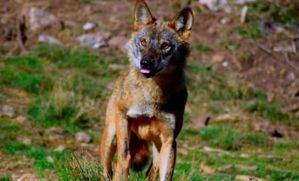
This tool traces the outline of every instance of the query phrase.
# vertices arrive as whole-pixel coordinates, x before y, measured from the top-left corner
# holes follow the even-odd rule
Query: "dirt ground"
[[[243,26],[240,23],[239,11],[228,14],[221,12],[211,12],[205,9],[196,1],[192,1],[191,5],[195,10],[195,23],[192,38],[193,46],[199,42],[208,44],[213,48],[213,52],[208,54],[203,54],[193,51],[191,56],[197,61],[207,64],[220,64],[227,60],[228,65],[222,70],[237,74],[242,78],[260,89],[267,90],[269,97],[280,96],[292,103],[298,102],[298,68],[299,58],[297,54],[299,33],[297,27],[287,27],[280,33],[275,32],[275,24],[267,21],[262,22],[265,29],[265,35],[263,38],[256,40],[241,36],[233,32],[236,28]],[[133,1],[101,1],[67,0],[62,3],[58,0],[48,1],[36,1],[32,0],[12,1],[7,1],[1,0],[1,32],[6,32],[13,31],[11,37],[1,36],[1,43],[5,50],[12,50],[15,45],[14,39],[16,34],[15,26],[17,17],[28,13],[30,7],[37,7],[49,11],[55,15],[60,19],[64,27],[60,30],[56,30],[51,28],[35,32],[29,30],[27,34],[28,38],[26,46],[30,47],[37,42],[37,34],[44,33],[53,35],[65,43],[68,47],[77,47],[76,37],[83,32],[82,27],[85,22],[94,22],[97,26],[94,31],[103,31],[112,33],[112,36],[124,36],[129,38],[131,34]],[[155,16],[164,19],[174,16],[175,12],[181,6],[171,1],[148,1],[153,10]],[[219,44],[224,38],[226,41],[235,43],[231,49],[222,49]],[[99,50],[102,51],[110,51],[112,55],[116,52],[108,48],[108,50]],[[254,19],[257,17],[248,15],[247,20]],[[291,46],[295,46],[294,51],[287,49]],[[7,38],[13,39],[7,42]]]
[[[282,99],[288,103],[283,111],[299,117],[299,26],[278,24],[255,14],[248,13],[245,24],[240,23],[240,11],[243,5],[235,5],[236,10],[228,14],[222,11],[213,12],[196,1],[190,1],[190,6],[194,9],[195,17],[195,23],[192,30],[191,43],[192,51],[190,61],[201,64],[207,67],[216,67],[222,73],[234,76],[243,81],[250,87],[266,92],[268,102],[278,99]],[[38,35],[45,34],[54,36],[68,48],[80,48],[77,37],[85,33],[101,32],[109,34],[109,38],[118,37],[129,39],[132,29],[132,16],[134,0],[67,0],[63,1],[57,0],[0,0],[0,59],[30,52],[38,42]],[[43,28],[35,31],[31,30],[28,15],[31,7],[39,8],[55,15],[61,24]],[[148,0],[148,3],[156,17],[168,20],[189,1],[178,1],[168,0],[162,1]],[[7,158],[0,150],[1,165],[8,165],[0,170],[13,175],[12,178],[18,178],[25,173],[33,173],[32,168],[27,168],[12,164],[17,160],[31,164],[27,157],[11,157]],[[15,93],[10,88],[0,89],[7,95],[11,94],[6,103],[14,105],[25,112],[32,96],[24,92]],[[27,40],[24,45],[27,52],[21,49],[17,41],[18,31],[17,20],[25,15],[26,32]],[[82,148],[92,158],[96,158],[97,150],[97,144],[82,146],[65,138],[61,143],[73,146],[79,153]],[[121,56],[125,55],[120,45],[106,46],[94,51],[113,56]],[[87,31],[82,28],[87,21],[95,24],[95,28]],[[258,21],[258,34],[251,33],[256,27],[251,28],[250,23]],[[42,128],[26,124],[38,134]],[[291,130],[297,134],[298,128],[286,128],[287,132]],[[100,130],[101,126],[97,125],[92,129]],[[31,180],[34,176],[27,175]],[[20,101],[20,97],[27,98]],[[39,140],[38,136],[33,139]],[[264,124],[273,124],[268,122]]]

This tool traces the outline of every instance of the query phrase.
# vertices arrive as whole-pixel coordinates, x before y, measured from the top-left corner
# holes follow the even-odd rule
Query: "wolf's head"
[[[160,73],[164,73],[175,70],[184,66],[185,60],[189,53],[189,45],[187,42],[190,36],[192,26],[194,22],[194,18],[192,10],[188,7],[182,9],[170,22],[159,22],[153,17],[147,5],[144,0],[137,0],[135,7],[134,18],[135,18],[134,25],[134,31],[131,40],[128,45],[129,51],[129,56],[132,62],[146,78],[152,77]]]

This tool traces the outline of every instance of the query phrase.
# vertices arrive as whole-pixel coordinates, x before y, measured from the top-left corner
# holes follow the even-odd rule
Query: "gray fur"
[[[166,25],[160,23],[156,23],[153,25],[144,27],[133,35],[132,39],[129,43],[128,50],[128,54],[132,63],[140,70],[140,62],[143,57],[150,51],[157,52],[162,52],[157,55],[157,58],[161,61],[157,63],[157,68],[159,71],[159,73],[167,72],[171,70],[175,69],[185,63],[185,60],[188,55],[188,44],[181,41],[177,36],[175,31],[171,31],[170,29],[165,27]],[[170,52],[163,52],[161,49],[161,40],[167,41],[171,46]],[[140,42],[144,38],[149,38],[147,47],[143,48]],[[183,52],[182,50],[183,47]]]

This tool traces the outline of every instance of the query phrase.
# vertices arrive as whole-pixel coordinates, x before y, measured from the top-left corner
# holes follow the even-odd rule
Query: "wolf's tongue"
[[[142,68],[141,71],[141,73],[145,73],[146,74],[150,73],[150,70],[148,69]]]

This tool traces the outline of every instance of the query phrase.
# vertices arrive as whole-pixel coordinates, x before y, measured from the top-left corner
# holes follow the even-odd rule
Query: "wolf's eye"
[[[170,48],[170,44],[166,42],[165,42],[161,44],[161,49],[164,50],[168,50]]]
[[[143,47],[146,47],[147,45],[147,43],[145,39],[141,39],[141,41],[140,42]]]

